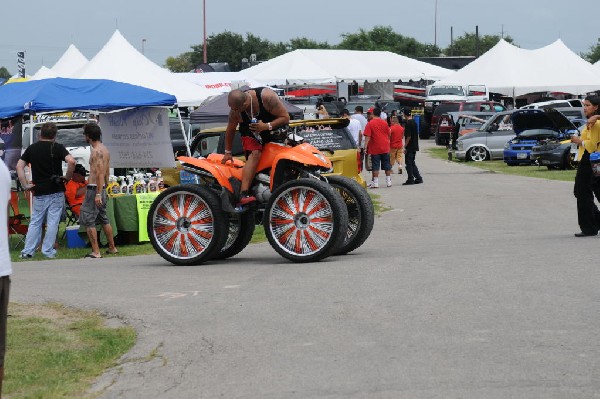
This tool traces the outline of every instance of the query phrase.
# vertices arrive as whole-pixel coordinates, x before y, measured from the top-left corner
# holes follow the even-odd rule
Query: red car
[[[454,112],[470,111],[481,112],[499,112],[507,109],[501,103],[490,101],[463,101],[461,102],[443,102],[437,106],[432,116],[430,127],[430,134],[435,136],[435,141],[437,145],[445,145],[449,144],[452,133],[454,129],[454,121],[446,114]],[[443,118],[441,117],[445,114],[447,115]]]

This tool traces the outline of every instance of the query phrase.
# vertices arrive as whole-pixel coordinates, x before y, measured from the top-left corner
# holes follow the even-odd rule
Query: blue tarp
[[[102,79],[80,79],[53,78],[47,79],[7,84],[0,86],[0,118],[8,118],[30,112],[35,113],[57,111],[88,110],[107,111],[132,107],[155,106],[173,106],[176,102],[175,96],[139,86]]]

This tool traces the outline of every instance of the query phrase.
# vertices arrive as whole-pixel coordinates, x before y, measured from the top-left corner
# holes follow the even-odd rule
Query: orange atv
[[[207,158],[179,157],[182,169],[195,175],[197,184],[176,185],[162,192],[153,203],[149,211],[147,223],[150,241],[159,255],[175,265],[196,265],[212,259],[224,259],[238,254],[250,241],[256,224],[262,223],[269,242],[280,255],[294,262],[309,262],[321,260],[330,255],[348,253],[363,244],[372,230],[374,218],[373,204],[362,186],[350,178],[322,175],[332,170],[331,161],[312,145],[303,142],[300,132],[315,121],[307,121],[273,132],[273,141],[265,144],[250,191],[258,200],[242,208],[234,206],[238,201],[244,162],[234,158],[234,162],[222,163],[223,154],[210,154]]]

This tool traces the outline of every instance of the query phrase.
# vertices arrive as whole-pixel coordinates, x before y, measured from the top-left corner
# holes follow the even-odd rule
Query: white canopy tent
[[[341,81],[363,83],[364,81],[375,82],[421,80],[436,80],[453,75],[454,71],[416,60],[387,51],[326,50],[320,49],[305,49],[290,52],[241,71],[246,75],[270,85],[299,85],[334,84]]]
[[[52,73],[55,74],[55,77],[69,77],[86,65],[89,61],[72,43],[65,52],[54,65],[51,69]]]
[[[46,67],[47,66],[41,66],[39,70],[31,77],[31,80],[38,80],[57,77],[52,71],[51,69]]]
[[[138,51],[123,37],[121,33],[117,30],[96,56],[83,67],[72,75],[73,78],[99,79],[105,79],[132,84],[171,94],[176,97],[178,106],[198,106],[204,100],[212,95],[208,90],[187,81],[165,69],[155,64]]]
[[[578,95],[582,95],[588,92],[600,89],[600,73],[596,72],[591,65],[566,47],[560,39],[550,45],[536,50],[528,50],[519,48],[501,39],[492,49],[458,71],[450,78],[438,80],[434,85],[443,85],[460,83],[467,84],[485,84],[489,91],[513,97],[521,96],[529,93],[549,91],[554,92],[563,92]]]

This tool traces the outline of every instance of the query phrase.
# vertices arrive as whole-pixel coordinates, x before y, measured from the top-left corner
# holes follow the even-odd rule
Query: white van
[[[33,142],[37,142],[40,136],[41,126],[46,122],[52,122],[56,124],[58,130],[56,138],[56,142],[63,144],[75,159],[77,163],[81,164],[89,171],[90,147],[85,140],[83,133],[84,126],[88,123],[96,123],[95,119],[85,119],[81,118],[69,119],[48,118],[44,117],[39,120],[34,121],[33,124],[26,122],[23,123],[22,134],[22,147],[23,151]],[[66,171],[67,165],[63,161],[63,175]]]

